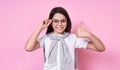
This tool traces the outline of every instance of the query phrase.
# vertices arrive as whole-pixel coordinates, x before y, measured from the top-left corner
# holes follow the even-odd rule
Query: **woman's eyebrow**
[[[65,18],[63,19],[59,19],[62,20],[67,20]],[[54,20],[60,20],[58,19],[51,19]]]

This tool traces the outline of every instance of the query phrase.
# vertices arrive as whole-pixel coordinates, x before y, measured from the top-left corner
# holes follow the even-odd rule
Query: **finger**
[[[45,20],[45,23],[44,24],[48,26],[51,24],[52,20],[47,20],[49,19]]]
[[[50,18],[48,21],[48,25],[49,25],[53,22],[52,21]]]
[[[46,24],[46,19],[42,19],[43,24]]]
[[[49,21],[50,24],[52,21],[52,19],[47,20]]]
[[[85,24],[84,26],[83,21],[81,21],[80,26],[80,28],[85,29],[86,29]]]
[[[46,26],[49,22],[49,21],[47,18],[45,21],[44,19]]]

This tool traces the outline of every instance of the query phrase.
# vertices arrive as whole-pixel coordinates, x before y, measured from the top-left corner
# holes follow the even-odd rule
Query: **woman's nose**
[[[58,25],[62,25],[62,22],[60,21],[59,20]]]

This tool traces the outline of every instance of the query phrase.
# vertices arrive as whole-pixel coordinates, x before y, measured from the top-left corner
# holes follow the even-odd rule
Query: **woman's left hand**
[[[90,40],[87,46],[88,49],[95,50],[101,52],[103,52],[105,49],[105,47],[101,40],[94,35],[86,29],[85,25],[81,22],[80,26],[77,31],[77,35],[80,39],[80,37],[83,38],[88,38]]]
[[[76,33],[78,37],[87,38],[92,34],[88,31],[82,21],[80,25],[80,26],[77,31],[77,33]]]

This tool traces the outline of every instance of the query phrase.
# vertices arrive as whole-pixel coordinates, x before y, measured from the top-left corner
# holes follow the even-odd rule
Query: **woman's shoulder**
[[[77,37],[76,34],[72,33],[69,33],[70,38],[71,37],[75,37],[76,38]]]
[[[69,36],[70,38],[77,39],[86,39],[84,38],[79,38],[76,34],[72,33],[70,33]]]
[[[39,36],[38,40],[44,40],[48,38],[46,34],[45,35]]]

